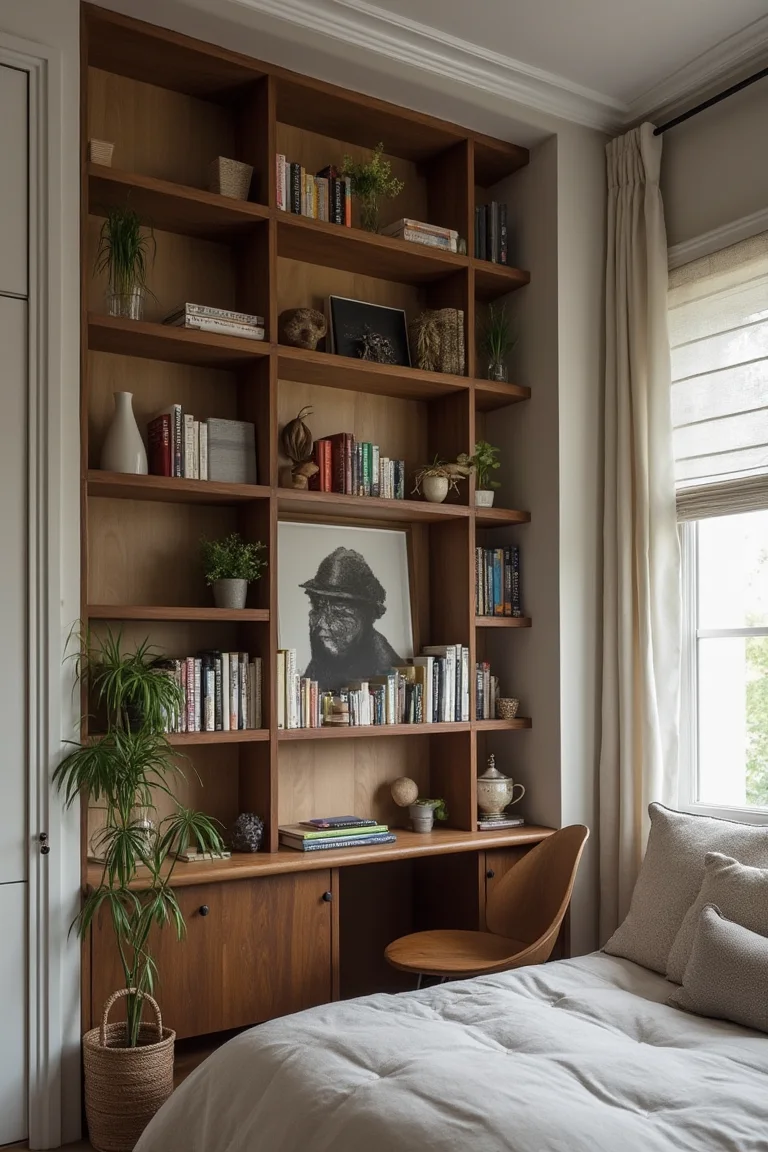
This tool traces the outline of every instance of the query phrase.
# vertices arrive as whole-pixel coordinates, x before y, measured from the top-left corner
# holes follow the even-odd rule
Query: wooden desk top
[[[278,874],[384,862],[394,860],[516,846],[538,843],[556,830],[544,826],[526,825],[521,827],[497,831],[470,832],[453,829],[435,829],[430,834],[394,829],[397,839],[395,843],[365,847],[305,852],[281,847],[276,853],[235,854],[229,859],[196,863],[177,862],[171,883],[175,887],[257,877]],[[89,864],[87,874],[87,886],[97,886],[102,878],[99,864]],[[141,888],[141,879],[139,875],[130,887]]]

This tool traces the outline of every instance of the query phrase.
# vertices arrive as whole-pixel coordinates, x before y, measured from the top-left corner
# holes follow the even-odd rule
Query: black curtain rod
[[[696,106],[688,111],[654,129],[654,135],[659,135],[697,115],[703,111],[713,106],[762,79],[768,76],[768,66]]]

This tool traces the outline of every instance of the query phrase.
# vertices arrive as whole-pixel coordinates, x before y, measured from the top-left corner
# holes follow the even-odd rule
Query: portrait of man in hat
[[[337,690],[353,681],[383,674],[404,661],[374,624],[386,613],[386,591],[361,552],[340,545],[321,561],[314,577],[299,584],[309,599],[309,624],[311,659],[302,675],[318,682],[320,692]]]

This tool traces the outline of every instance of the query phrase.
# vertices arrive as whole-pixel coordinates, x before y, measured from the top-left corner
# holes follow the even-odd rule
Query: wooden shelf
[[[532,722],[531,718],[525,717],[517,717],[513,720],[495,719],[491,719],[479,721],[474,721],[472,725],[473,729],[478,732],[489,731],[514,731],[532,729]]]
[[[270,347],[266,342],[216,334],[143,321],[137,321],[93,313],[88,314],[88,346],[90,350],[174,363],[229,370],[254,362],[257,358],[269,355]]]
[[[451,723],[380,725],[365,725],[313,728],[281,729],[278,733],[278,741],[296,741],[383,737],[410,737],[436,735],[446,733],[469,732],[471,725],[467,722],[451,722]]]
[[[152,177],[88,163],[89,209],[92,214],[104,216],[111,207],[123,207],[128,203],[144,223],[156,229],[211,240],[233,240],[270,217],[270,211],[266,206],[222,196],[203,190]]]
[[[305,519],[327,520],[335,522],[372,520],[399,523],[426,523],[469,518],[470,512],[468,507],[456,504],[433,504],[426,501],[384,499],[376,497],[357,497],[334,493],[281,489],[277,489],[278,512],[282,516],[289,515]]]
[[[475,383],[475,406],[478,411],[492,411],[519,402],[530,399],[531,389],[521,385],[477,379]]]
[[[209,731],[178,733],[168,734],[169,743],[175,746],[188,746],[218,744],[238,744],[269,741],[270,735],[269,730],[262,728],[231,731]]]
[[[186,621],[195,622],[229,622],[248,623],[269,621],[269,609],[221,609],[213,607],[200,608],[194,607],[123,605],[87,605],[85,610],[88,619],[113,620],[125,620],[172,622]]]
[[[471,381],[465,377],[380,364],[323,352],[315,352],[281,345],[277,347],[278,361],[278,375],[280,379],[404,399],[428,401],[435,398],[468,391]]]
[[[531,519],[531,514],[525,511],[495,507],[487,508],[475,507],[475,524],[479,528],[501,527],[507,525],[529,523]]]
[[[275,874],[333,868],[442,854],[451,854],[538,843],[553,833],[554,829],[536,825],[525,825],[520,827],[486,832],[436,828],[430,833],[419,833],[393,828],[397,839],[395,843],[364,847],[306,852],[284,848],[273,853],[233,854],[230,859],[195,863],[176,863],[172,879],[172,887],[180,887],[196,884],[249,878]],[[94,887],[100,882],[101,870],[98,865],[90,864],[87,871],[86,882]],[[140,877],[130,884],[132,888],[141,888],[143,881]]]
[[[517,289],[526,285],[530,282],[530,273],[519,269],[475,258],[471,262],[475,272],[475,295],[480,301],[490,302]]]
[[[157,501],[168,503],[218,505],[248,503],[269,498],[270,489],[266,486],[233,484],[217,481],[204,481],[148,475],[133,475],[89,470],[87,476],[87,489],[89,497],[119,499]]]
[[[475,616],[475,628],[527,628],[531,627],[532,623],[531,619],[527,617],[503,617]]]

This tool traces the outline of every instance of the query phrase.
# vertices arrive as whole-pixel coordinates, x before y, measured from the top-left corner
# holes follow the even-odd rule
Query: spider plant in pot
[[[368,231],[379,232],[379,212],[381,200],[394,198],[402,192],[405,183],[391,175],[391,161],[384,159],[384,145],[381,141],[374,150],[370,159],[364,162],[355,162],[350,155],[344,155],[341,170],[341,176],[351,178],[352,194],[359,200],[361,228]]]
[[[468,477],[472,470],[469,465],[458,461],[454,463],[443,461],[436,455],[433,462],[420,468],[414,478],[415,486],[413,490],[414,494],[423,495],[428,502],[440,503],[444,502],[450,491],[459,492],[459,481]]]
[[[413,831],[426,833],[432,831],[435,819],[442,822],[447,821],[449,812],[443,799],[419,799],[409,806],[409,813]]]
[[[475,444],[473,455],[467,460],[467,464],[474,470],[476,479],[475,494],[475,505],[482,507],[489,507],[493,505],[495,490],[500,486],[499,482],[492,478],[492,473],[500,468],[499,454],[500,450],[485,441],[479,441]]]
[[[101,227],[95,262],[95,274],[105,273],[107,278],[107,309],[109,315],[138,320],[142,317],[145,292],[149,292],[146,281],[148,269],[155,259],[156,244],[152,230],[143,229],[138,214],[130,208],[117,206],[110,209]]]
[[[489,304],[486,321],[481,334],[481,347],[487,358],[487,379],[498,382],[508,382],[508,367],[507,360],[518,340],[512,333],[511,324],[507,316],[505,304],[499,307]]]
[[[157,653],[145,643],[138,663],[135,654],[123,651],[120,636],[95,641],[87,634],[80,634],[81,648],[76,658],[76,682],[84,684],[94,706],[106,718],[105,733],[70,744],[52,777],[68,808],[81,800],[101,814],[101,826],[90,846],[99,859],[98,879],[91,881],[73,926],[83,940],[104,920],[112,926],[124,984],[106,1003],[101,1028],[94,1028],[83,1037],[86,1109],[92,1146],[119,1152],[131,1150],[145,1126],[173,1089],[174,1032],[163,1027],[154,993],[158,973],[153,951],[155,933],[169,926],[181,940],[186,928],[172,883],[177,854],[191,845],[214,854],[222,852],[222,842],[214,822],[203,814],[184,807],[174,794],[174,776],[183,776],[166,734],[184,704],[180,685],[156,664]],[[126,998],[126,1022],[107,1024],[108,1012],[116,998]],[[160,797],[170,814],[159,818],[154,802]],[[155,1018],[142,1019],[148,1004]],[[136,720],[136,702],[140,702],[140,721]]]
[[[244,541],[237,532],[221,540],[201,540],[203,564],[206,582],[213,587],[214,603],[217,608],[230,609],[245,609],[249,582],[254,582],[260,578],[266,566],[266,546],[260,542],[251,543]]]

